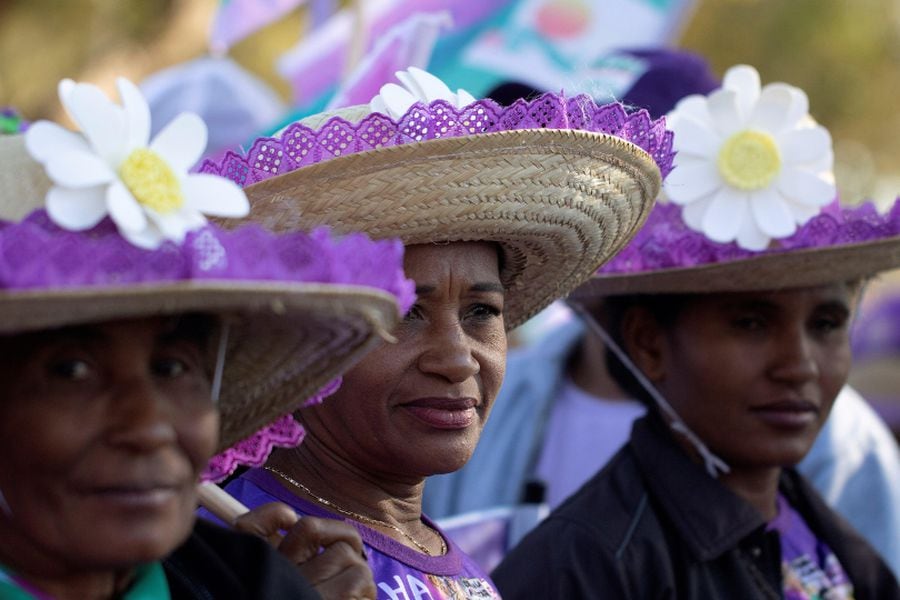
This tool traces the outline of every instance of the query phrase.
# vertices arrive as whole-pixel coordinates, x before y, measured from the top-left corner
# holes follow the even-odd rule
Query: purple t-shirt
[[[778,514],[768,525],[768,530],[776,530],[780,535],[784,596],[786,600],[853,600],[853,587],[837,558],[827,545],[816,537],[799,514],[790,505],[780,493],[777,500]]]
[[[428,556],[404,545],[381,533],[351,519],[343,519],[358,530],[366,548],[369,565],[373,572],[379,600],[479,600],[500,599],[499,594],[488,576],[444,534],[448,550],[443,556]],[[282,486],[277,478],[262,469],[251,469],[227,485],[226,490],[250,509],[276,500],[290,505],[301,515],[338,519],[342,518],[313,503],[297,497]],[[430,526],[440,531],[433,522],[423,515],[423,520]]]

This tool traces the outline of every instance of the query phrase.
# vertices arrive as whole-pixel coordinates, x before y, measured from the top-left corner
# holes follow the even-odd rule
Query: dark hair
[[[647,311],[663,329],[670,330],[675,324],[684,307],[692,296],[684,294],[643,294],[637,295],[612,296],[605,298],[603,303],[604,325],[613,341],[627,354],[622,332],[625,316],[631,309],[640,308]],[[605,350],[605,359],[608,372],[619,387],[630,396],[639,400],[651,407],[655,406],[655,402],[629,369],[625,366],[608,346]]]

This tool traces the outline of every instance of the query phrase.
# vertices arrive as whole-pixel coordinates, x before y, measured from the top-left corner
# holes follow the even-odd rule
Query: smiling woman
[[[289,126],[276,138],[258,140],[246,156],[229,155],[219,164],[206,163],[202,170],[230,176],[243,185],[251,200],[251,218],[277,230],[306,229],[325,223],[343,231],[361,230],[375,237],[398,236],[405,242],[405,273],[415,281],[418,300],[392,334],[398,343],[380,346],[344,375],[342,387],[322,405],[297,411],[309,434],[301,447],[274,452],[265,468],[247,472],[226,488],[250,507],[275,499],[288,503],[300,514],[342,519],[356,526],[363,538],[380,597],[497,598],[489,577],[422,513],[421,501],[426,476],[459,470],[472,455],[504,376],[507,331],[581,283],[634,233],[652,203],[671,160],[671,136],[643,112],[628,114],[621,105],[596,106],[589,98],[548,95],[504,109],[491,101],[472,102],[465,93],[453,93],[429,74],[413,69],[398,76],[407,89],[388,85],[371,104],[313,117]]]

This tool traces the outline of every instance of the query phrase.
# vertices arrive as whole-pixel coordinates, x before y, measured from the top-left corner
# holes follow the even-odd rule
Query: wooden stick
[[[198,489],[198,500],[199,504],[208,510],[214,515],[226,523],[232,525],[238,517],[248,512],[249,509],[216,484],[211,482],[204,482],[199,484]]]

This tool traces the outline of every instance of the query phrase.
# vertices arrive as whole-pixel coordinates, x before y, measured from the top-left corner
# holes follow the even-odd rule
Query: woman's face
[[[0,457],[0,487],[8,509],[0,509],[0,562],[22,568],[64,567],[77,569],[118,568],[163,557],[184,540],[193,525],[197,476],[216,447],[219,420],[211,398],[207,365],[209,329],[188,316],[183,319],[151,319],[123,321],[17,336],[0,341]]]
[[[300,411],[307,430],[305,445],[324,444],[358,468],[387,475],[415,478],[457,470],[470,458],[503,378],[506,352],[506,336],[503,317],[504,291],[499,279],[498,248],[488,243],[460,242],[441,245],[415,245],[406,247],[404,266],[406,274],[416,282],[417,301],[394,334],[397,344],[382,344],[344,375],[340,390],[321,405]]]
[[[796,465],[811,447],[847,377],[851,362],[848,333],[856,289],[841,284],[804,289],[775,292],[700,295],[687,302],[672,327],[651,326],[640,365],[690,428],[733,468]]]

